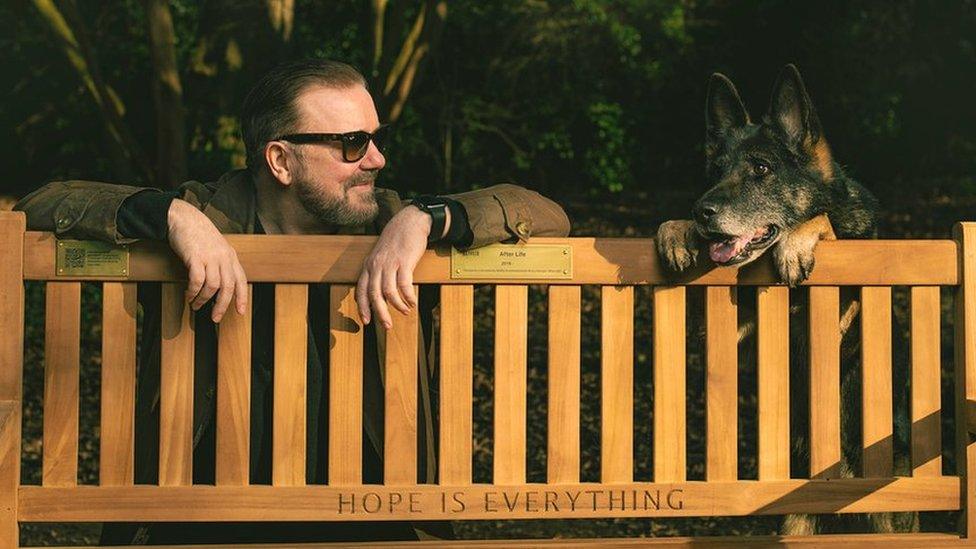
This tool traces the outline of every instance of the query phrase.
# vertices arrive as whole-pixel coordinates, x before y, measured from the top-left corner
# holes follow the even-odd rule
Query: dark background
[[[208,180],[243,162],[236,115],[244,93],[260,74],[279,60],[315,56],[347,60],[369,76],[382,119],[396,123],[396,135],[382,183],[402,191],[450,192],[511,180],[564,201],[576,216],[578,231],[588,232],[588,217],[620,221],[592,205],[624,205],[642,210],[633,230],[644,235],[665,217],[681,216],[703,187],[701,153],[704,92],[709,73],[722,71],[735,81],[755,118],[763,113],[774,77],[786,62],[799,65],[837,158],[888,206],[885,235],[948,234],[950,224],[966,214],[960,207],[976,193],[976,1],[859,1],[599,0],[391,1],[134,1],[8,1],[0,8],[0,69],[4,75],[0,105],[0,193],[18,197],[50,179],[83,178],[167,187],[189,178]]]

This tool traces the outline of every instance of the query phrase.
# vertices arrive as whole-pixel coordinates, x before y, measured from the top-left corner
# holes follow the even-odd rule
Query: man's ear
[[[773,89],[768,116],[773,125],[778,128],[789,145],[793,147],[801,146],[812,147],[822,138],[822,130],[816,113],[797,68],[790,63],[784,67],[779,76]]]
[[[282,142],[276,141],[271,141],[266,144],[264,150],[264,159],[270,173],[281,185],[287,186],[292,183],[295,173],[295,163],[297,160],[294,156]]]
[[[750,123],[750,118],[735,86],[727,77],[720,73],[714,73],[709,81],[706,104],[706,131],[709,136],[719,136],[729,129],[744,126]]]

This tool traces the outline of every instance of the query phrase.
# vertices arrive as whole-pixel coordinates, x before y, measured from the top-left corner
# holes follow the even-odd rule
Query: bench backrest
[[[272,487],[248,485],[251,317],[228,314],[219,329],[216,432],[216,486],[192,485],[194,326],[184,300],[185,271],[161,244],[132,245],[126,277],[80,278],[58,276],[52,233],[25,232],[23,215],[4,212],[0,220],[0,536],[16,545],[16,522],[236,520],[391,520],[698,516],[968,509],[974,490],[965,488],[976,446],[969,444],[968,414],[976,397],[976,224],[960,224],[955,240],[822,242],[815,269],[804,290],[808,292],[810,478],[792,478],[790,462],[790,291],[777,283],[769,261],[741,269],[700,269],[676,279],[661,268],[650,239],[537,239],[572,247],[572,277],[548,283],[547,445],[545,482],[527,482],[527,426],[528,286],[537,280],[453,280],[448,254],[428,251],[415,273],[416,283],[440,285],[438,483],[418,483],[418,315],[394,315],[394,328],[386,333],[384,485],[362,484],[363,334],[352,294],[359,269],[374,240],[368,237],[230,236],[251,283],[276,283]],[[136,283],[162,282],[162,312],[159,486],[133,485],[134,414],[137,331]],[[330,283],[331,337],[328,430],[328,485],[305,486],[306,354],[308,283]],[[79,366],[82,280],[102,283],[102,357],[99,486],[78,485]],[[20,486],[21,416],[24,355],[24,281],[46,281],[42,485]],[[842,452],[840,378],[841,286],[859,287],[862,378],[862,474],[857,478],[838,479]],[[494,284],[492,482],[473,482],[474,284]],[[581,482],[581,287],[600,286],[600,481]],[[740,479],[737,289],[756,285],[758,477]],[[892,377],[892,286],[910,286],[911,475],[894,476]],[[686,291],[705,285],[704,479],[688,480]],[[941,372],[940,287],[955,288],[956,474],[943,475]],[[653,410],[651,432],[651,480],[635,479],[635,383],[653,386]],[[637,343],[652,354],[652,377],[635,376],[635,287],[652,286],[652,341]]]

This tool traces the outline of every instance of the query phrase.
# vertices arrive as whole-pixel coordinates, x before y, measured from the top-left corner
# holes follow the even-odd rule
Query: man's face
[[[378,209],[374,194],[374,182],[379,170],[385,166],[385,158],[371,141],[364,156],[356,162],[344,162],[341,142],[294,145],[299,158],[294,183],[304,208],[323,223],[334,225],[359,225],[369,223],[376,217]],[[354,131],[374,132],[380,125],[372,98],[364,87],[359,86],[337,89],[314,85],[302,92],[295,101],[300,118],[294,133],[344,133]]]

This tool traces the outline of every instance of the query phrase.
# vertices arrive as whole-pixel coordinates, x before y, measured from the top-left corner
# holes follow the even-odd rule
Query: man
[[[246,311],[248,297],[246,275],[222,233],[313,234],[380,234],[362,270],[355,293],[365,329],[364,381],[365,482],[377,482],[382,469],[382,357],[374,324],[391,327],[390,306],[403,313],[419,308],[424,344],[430,343],[429,313],[437,301],[415,293],[411,274],[429,242],[446,242],[461,248],[501,241],[524,240],[532,235],[566,236],[570,225],[560,206],[534,192],[507,184],[447,197],[425,197],[406,204],[395,192],[373,187],[377,175],[386,163],[381,149],[388,131],[380,123],[363,76],[347,64],[323,60],[309,60],[279,66],[263,77],[247,96],[240,119],[249,168],[230,172],[213,184],[190,182],[171,192],[87,182],[51,183],[23,199],[16,207],[26,212],[30,229],[54,231],[60,236],[98,239],[123,243],[142,238],[166,239],[188,269],[187,298],[194,311],[209,312],[209,319],[198,313],[196,327],[194,410],[194,482],[213,482],[213,421],[216,338],[215,327],[233,301],[238,312]],[[140,528],[141,539],[154,543],[224,541],[294,541],[306,539],[409,538],[415,534],[407,525],[394,523],[383,529],[331,524],[296,525],[286,528],[236,525],[225,529],[217,525]],[[143,284],[139,291],[144,317],[137,401],[137,433],[136,482],[156,482],[158,458],[159,330],[159,290]],[[253,296],[254,320],[252,374],[251,483],[270,482],[270,406],[273,365],[273,290],[265,285],[255,285]],[[327,289],[315,284],[310,289],[308,353],[308,410],[307,482],[323,483],[327,475],[323,452],[326,436],[328,337]],[[421,348],[422,481],[435,481],[430,383],[432,371]],[[106,528],[103,543],[131,541],[131,529]]]

